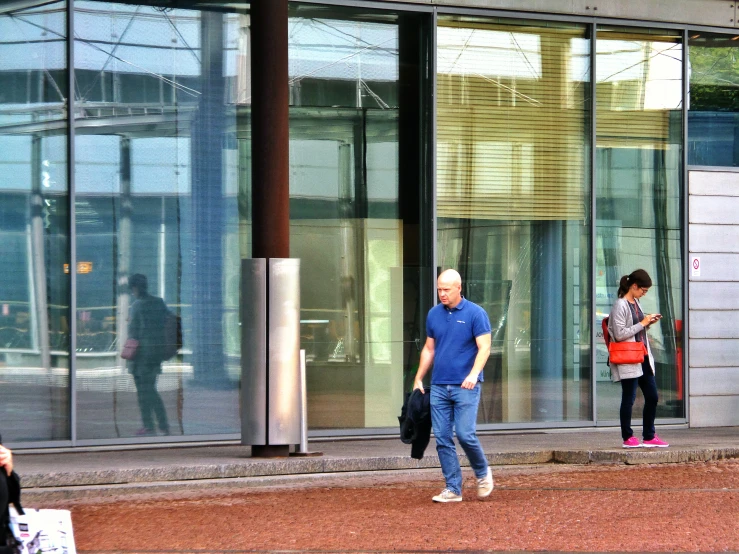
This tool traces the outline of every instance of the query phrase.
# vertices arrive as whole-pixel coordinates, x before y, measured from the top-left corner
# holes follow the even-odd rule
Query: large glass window
[[[591,419],[590,305],[590,203],[589,122],[590,42],[586,26],[443,17],[439,19],[437,60],[438,106],[437,165],[438,269],[455,268],[462,274],[464,296],[487,309],[493,328],[492,354],[486,366],[479,421],[484,423],[587,420]]]
[[[620,277],[639,268],[646,269],[655,284],[641,302],[646,313],[662,313],[660,323],[650,328],[650,340],[656,363],[656,377],[660,398],[658,417],[684,417],[684,395],[681,351],[682,329],[682,250],[681,243],[682,201],[682,70],[683,48],[679,33],[599,27],[597,38],[596,112],[597,132],[596,194],[597,254],[596,281],[596,325],[599,330],[602,318],[608,314],[615,299]],[[620,383],[611,383],[604,344],[599,340],[597,347],[597,369],[598,421],[617,422],[621,393]],[[642,409],[635,405],[635,414]]]
[[[689,62],[688,163],[692,165],[739,167],[739,52],[738,36],[713,34],[700,32],[691,34],[689,42]]]
[[[308,418],[311,429],[385,427],[396,425],[407,376],[415,371],[418,355],[415,339],[420,338],[419,278],[431,268],[421,270],[419,232],[422,211],[420,190],[426,185],[422,153],[425,149],[421,125],[423,111],[428,109],[421,82],[427,75],[428,17],[297,5],[292,11],[289,26],[291,256],[301,259],[301,340],[307,356]]]
[[[414,376],[425,334],[425,314],[434,301],[434,271],[453,267],[462,273],[465,296],[486,308],[493,326],[493,350],[485,372],[479,423],[581,422],[592,419],[595,388],[600,424],[617,422],[621,387],[611,383],[603,343],[598,340],[592,368],[592,329],[611,308],[620,276],[642,267],[655,281],[643,307],[664,316],[650,331],[657,367],[660,417],[685,418],[682,354],[682,33],[599,25],[593,54],[590,25],[441,15],[434,30],[431,15],[297,3],[289,5],[290,255],[301,260],[301,343],[307,354],[309,426],[312,430],[392,427]],[[89,443],[133,438],[226,436],[239,434],[240,326],[240,264],[251,255],[251,113],[250,20],[248,3],[223,0],[161,1],[21,1],[0,7],[0,376],[0,413],[5,441],[70,440],[70,330],[76,327],[76,437]],[[694,165],[739,166],[739,100],[734,36],[691,31],[688,162]],[[67,10],[74,9],[75,198],[68,197]],[[145,329],[143,342],[160,341],[146,367],[120,358],[124,343]],[[432,213],[430,127],[436,103],[436,214]],[[183,341],[177,352],[164,355],[169,328],[171,320],[180,322]],[[131,306],[148,298],[168,308],[155,317]],[[70,264],[70,202],[75,204],[76,265]],[[596,153],[591,152],[592,114],[596,113]],[[70,309],[71,276],[76,280],[76,309]],[[591,188],[595,190],[595,239],[592,235]],[[437,86],[435,103],[431,95],[434,69]],[[589,74],[594,54],[598,75]],[[591,106],[593,81],[598,105]]]
[[[0,285],[0,417],[3,422],[2,437],[6,441],[68,440],[70,436],[69,417],[69,267],[66,114],[67,109],[66,2],[20,2],[0,8],[0,264],[3,270]]]
[[[114,439],[144,435],[213,435],[239,432],[240,333],[238,322],[240,258],[249,255],[247,216],[248,204],[239,193],[249,163],[244,145],[248,115],[250,71],[248,55],[249,22],[247,13],[230,2],[198,2],[197,9],[167,8],[131,3],[75,1],[76,151],[77,258],[86,269],[77,279],[77,409],[80,439]],[[148,297],[163,299],[169,311],[181,319],[183,343],[177,354],[168,357],[147,343],[160,337],[164,314],[156,309],[130,310],[135,300],[128,285],[135,273],[146,277]],[[126,339],[135,334],[143,349],[131,363],[119,356]]]

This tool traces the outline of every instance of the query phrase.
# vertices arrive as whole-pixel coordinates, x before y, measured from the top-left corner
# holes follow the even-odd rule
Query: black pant
[[[137,391],[137,396],[143,424],[144,428],[154,431],[154,414],[159,424],[159,429],[166,433],[169,433],[169,428],[166,411],[163,401],[156,388],[156,383],[158,375],[156,372],[147,372],[133,375]]]
[[[5,472],[5,468],[0,468],[1,473],[0,476],[0,554],[14,554],[18,551],[10,545],[14,542],[8,540],[12,534],[9,525],[9,511],[8,513],[9,499],[8,480]]]
[[[9,496],[8,485],[5,470],[5,468],[0,468],[3,473],[0,476],[0,547],[5,547],[6,545],[8,525],[8,514]]]
[[[637,386],[641,389],[645,399],[645,404],[643,412],[643,440],[652,440],[655,435],[655,428],[654,423],[656,415],[656,408],[658,401],[658,393],[654,374],[649,363],[649,359],[645,358],[642,364],[643,375],[637,378],[621,379],[622,393],[622,398],[620,410],[620,421],[623,441],[627,440],[634,435],[631,426],[631,419],[633,406],[636,396]]]

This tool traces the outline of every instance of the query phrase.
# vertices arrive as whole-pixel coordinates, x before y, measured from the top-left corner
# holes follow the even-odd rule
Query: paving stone
[[[293,476],[306,479],[313,475],[354,472],[409,471],[440,467],[433,438],[422,460],[411,459],[409,446],[396,439],[370,439],[355,441],[316,441],[310,443],[312,449],[324,452],[323,457],[251,458],[249,448],[236,444],[103,451],[67,451],[56,453],[17,453],[14,457],[25,490],[48,490],[58,494],[65,494],[62,488],[107,487],[188,486],[199,486],[219,480],[226,485],[231,480]],[[739,428],[693,429],[660,427],[660,433],[674,445],[665,449],[624,449],[620,447],[620,436],[617,429],[595,430],[580,430],[576,432],[481,434],[480,438],[489,463],[494,466],[503,466],[556,463],[573,464],[651,464],[705,461],[739,457]],[[460,465],[469,467],[467,457],[460,453]]]

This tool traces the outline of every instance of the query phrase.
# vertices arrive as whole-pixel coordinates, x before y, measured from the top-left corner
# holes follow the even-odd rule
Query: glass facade
[[[682,33],[599,27],[596,44],[596,275],[596,328],[600,329],[601,320],[608,314],[615,299],[620,277],[640,268],[646,269],[655,284],[641,301],[646,313],[661,313],[664,317],[650,329],[650,343],[656,363],[656,379],[660,398],[658,417],[684,417],[685,403],[681,348],[683,315],[682,184],[682,72],[683,48]],[[621,394],[620,384],[611,382],[604,345],[599,344],[596,374],[599,421],[617,421]],[[635,406],[635,412],[641,413],[641,406]]]
[[[3,421],[3,435],[6,441],[51,441],[68,439],[70,434],[69,372],[70,362],[69,190],[67,175],[67,99],[69,95],[67,73],[67,2],[53,2],[37,7],[0,12],[0,259],[2,270],[0,282],[0,370],[3,376],[0,391],[0,417]]]
[[[739,52],[738,36],[691,32],[689,40],[689,76],[690,98],[688,117],[688,161],[689,165],[735,167],[739,166],[739,62],[736,57]]]
[[[520,19],[321,5],[290,2],[288,34],[290,256],[301,259],[301,347],[307,351],[308,425],[315,435],[394,432],[404,393],[410,389],[425,336],[425,315],[435,301],[435,275],[450,266],[461,272],[465,296],[486,308],[493,327],[493,352],[487,364],[478,424],[494,428],[612,425],[617,421],[621,387],[610,382],[603,343],[594,331],[612,304],[620,276],[641,266],[655,281],[644,308],[665,316],[650,334],[657,364],[660,418],[685,419],[686,405],[682,359],[684,208],[683,164],[736,166],[734,35],[693,33],[685,46],[683,32],[546,20],[544,15]],[[23,2],[0,5],[0,363],[0,413],[5,441],[17,444],[84,445],[238,437],[241,348],[241,261],[252,256],[252,175],[251,97],[258,80],[252,70],[250,4],[223,0],[157,1],[80,0]],[[131,307],[149,297],[161,298],[183,331],[177,354],[150,362],[153,379],[143,380],[141,366],[121,358],[123,345],[143,329],[161,329],[165,324]],[[146,296],[128,286],[146,277]],[[683,74],[689,75],[690,104],[683,97]],[[686,107],[689,139],[684,150]]]
[[[493,327],[493,352],[486,366],[479,420],[486,423],[589,420],[591,411],[590,314],[590,203],[589,106],[590,43],[587,26],[539,24],[528,22],[444,18],[439,20],[437,63],[438,108],[437,145],[437,263],[440,268],[456,267],[462,276],[465,297],[485,307]]]
[[[301,259],[301,291],[311,291],[301,299],[301,337],[307,360],[308,400],[308,422],[311,429],[392,427],[396,423],[406,381],[414,372],[418,356],[414,341],[423,331],[419,291],[422,257],[418,241],[423,191],[429,184],[419,159],[429,143],[420,123],[428,106],[423,97],[431,34],[425,17],[305,6],[294,7],[289,23],[290,181],[291,256]]]
[[[160,297],[182,321],[183,344],[179,354],[161,364],[157,385],[166,416],[156,423],[174,435],[211,435],[239,433],[238,388],[240,373],[240,335],[238,318],[240,257],[249,253],[248,217],[239,201],[242,176],[249,170],[248,157],[242,155],[248,121],[248,37],[247,14],[213,1],[207,9],[164,9],[142,5],[75,1],[75,113],[76,143],[75,184],[77,261],[90,269],[77,275],[77,418],[79,439],[104,439],[135,436],[148,409],[136,378],[139,362],[122,361],[119,354],[130,330],[129,312],[132,299],[126,284],[134,273],[147,277],[149,294]]]

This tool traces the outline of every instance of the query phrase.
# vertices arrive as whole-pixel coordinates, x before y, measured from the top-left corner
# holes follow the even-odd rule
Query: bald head
[[[437,279],[437,290],[440,302],[449,308],[453,308],[457,306],[461,300],[461,285],[462,281],[459,273],[451,268],[442,272]]]
[[[438,278],[438,282],[442,282],[459,285],[461,288],[461,282],[462,282],[460,274],[456,270],[452,269],[447,269],[440,274]]]

